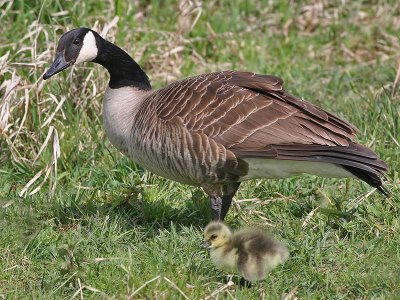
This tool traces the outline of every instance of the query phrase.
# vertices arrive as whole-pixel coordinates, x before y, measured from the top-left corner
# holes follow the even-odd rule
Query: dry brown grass
[[[45,149],[49,148],[52,153],[52,157],[43,168],[38,171],[20,192],[20,196],[34,195],[49,179],[52,183],[49,192],[51,196],[55,190],[57,179],[57,161],[60,155],[59,134],[53,123],[62,123],[68,120],[62,107],[68,96],[51,93],[41,78],[47,66],[52,60],[56,46],[56,41],[51,38],[60,36],[53,33],[62,33],[72,29],[72,27],[54,26],[50,27],[35,21],[27,27],[26,35],[20,40],[8,43],[7,46],[12,48],[18,57],[18,61],[11,59],[9,51],[0,57],[0,78],[9,78],[0,83],[0,134],[10,152],[13,161],[33,166]],[[179,4],[179,12],[176,29],[172,32],[165,32],[159,31],[159,40],[152,44],[157,46],[156,51],[149,56],[146,65],[152,75],[152,81],[173,81],[182,77],[180,70],[184,59],[182,52],[185,48],[185,44],[192,42],[185,39],[186,35],[192,30],[202,13],[202,1],[181,0]],[[101,112],[101,92],[107,84],[107,76],[98,74],[93,68],[77,83],[72,81],[72,77],[76,71],[72,69],[67,77],[67,82],[70,86],[72,95],[81,95],[73,100],[77,108],[87,106],[89,101],[99,115]],[[101,20],[96,20],[91,27],[103,37],[114,42],[117,31],[117,24],[120,17],[115,16],[108,22]],[[32,127],[32,123],[27,123],[29,116],[29,109],[33,101],[38,109],[40,128]],[[140,60],[150,43],[144,43],[135,49],[134,59]],[[29,69],[28,76],[24,78],[18,75],[18,68]],[[0,19],[11,9],[13,1],[9,1],[1,14]],[[195,54],[197,63],[201,65],[205,63],[199,54]],[[153,30],[146,28],[142,28],[135,33],[147,33]],[[54,17],[62,16],[69,13],[66,11],[55,13]],[[46,50],[38,50],[39,36],[44,37],[39,48]],[[143,13],[138,13],[136,18],[143,18]],[[6,2],[2,1],[0,7]]]

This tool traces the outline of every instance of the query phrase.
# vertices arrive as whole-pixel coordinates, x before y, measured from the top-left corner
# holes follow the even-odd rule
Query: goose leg
[[[211,202],[211,206],[213,218],[213,220],[221,220],[221,208],[223,201],[221,197],[210,197]]]
[[[210,197],[211,207],[213,218],[213,220],[220,220],[221,213],[222,199],[222,189],[221,185],[217,184],[203,184],[202,187],[205,193]]]
[[[203,184],[202,187],[206,194],[210,197],[212,214],[213,214],[213,220],[219,220],[223,221],[231,205],[232,199],[235,194],[240,186],[240,182],[229,182],[222,186],[217,184],[214,185],[210,184]]]
[[[221,208],[220,215],[220,220],[222,220],[223,221],[231,205],[232,200],[238,189],[240,185],[240,182],[232,182],[225,184],[223,187],[223,192]]]

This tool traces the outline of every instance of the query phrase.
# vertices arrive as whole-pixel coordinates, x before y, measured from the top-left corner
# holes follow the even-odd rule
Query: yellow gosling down
[[[253,282],[263,280],[268,272],[272,270],[277,266],[287,260],[289,256],[289,251],[283,244],[259,229],[245,229],[234,232],[226,225],[219,221],[213,221],[208,224],[204,231],[204,240],[202,244],[202,248],[210,248],[211,259],[216,266],[221,269],[228,272],[235,272],[240,274],[246,281]]]

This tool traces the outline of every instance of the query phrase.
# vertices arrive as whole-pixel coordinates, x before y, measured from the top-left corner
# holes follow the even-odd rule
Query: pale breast
[[[213,249],[210,251],[211,259],[216,266],[221,269],[227,271],[233,271],[237,272],[237,262],[238,260],[237,249],[233,248],[232,250],[226,252],[221,246],[221,248]]]
[[[128,150],[130,146],[130,137],[135,116],[139,108],[143,101],[150,92],[131,87],[123,87],[115,89],[108,87],[104,95],[103,106],[103,124],[108,138],[113,145],[124,154],[128,155],[129,151]]]

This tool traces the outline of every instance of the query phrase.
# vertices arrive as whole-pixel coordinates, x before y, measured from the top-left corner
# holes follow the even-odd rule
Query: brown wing
[[[277,77],[246,72],[227,71],[201,75],[177,82],[159,91],[154,98],[158,117],[165,121],[182,123],[189,135],[199,134],[203,136],[202,146],[217,145],[226,149],[234,159],[249,157],[262,157],[278,159],[326,162],[340,165],[356,176],[385,193],[380,177],[381,173],[387,171],[387,166],[377,155],[367,148],[352,142],[356,129],[353,125],[326,111],[291,95],[284,91],[282,80]],[[200,148],[194,151],[203,152]]]
[[[254,154],[257,150],[264,151],[266,145],[295,144],[314,144],[332,146],[348,146],[350,140],[354,137],[355,127],[335,116],[309,103],[300,100],[290,95],[283,90],[283,81],[277,77],[244,72],[227,71],[196,76],[176,83],[158,92],[157,107],[157,115],[164,120],[172,120],[178,117],[190,132],[201,132],[231,150],[243,150],[250,151]]]

